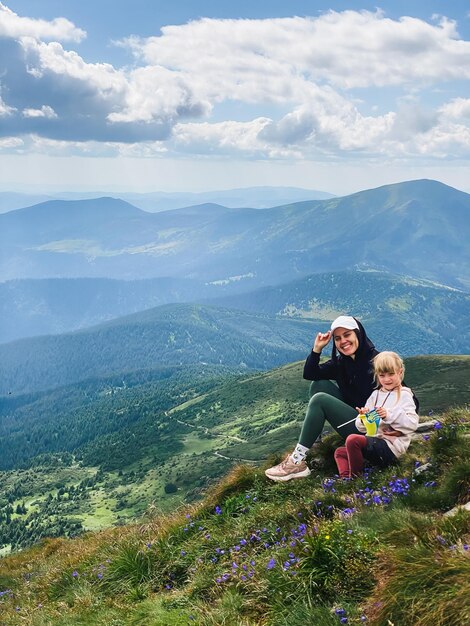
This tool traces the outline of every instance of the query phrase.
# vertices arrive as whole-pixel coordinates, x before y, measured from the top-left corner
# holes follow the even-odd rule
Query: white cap
[[[359,327],[356,321],[352,316],[347,316],[343,315],[338,317],[332,322],[331,327],[332,332],[338,328],[344,328],[350,330],[359,330]]]

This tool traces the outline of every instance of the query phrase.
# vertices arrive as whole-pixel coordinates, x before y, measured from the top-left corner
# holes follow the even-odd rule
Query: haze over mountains
[[[191,305],[178,304],[165,306],[117,319],[102,325],[70,334],[34,338],[0,345],[0,394],[30,392],[59,386],[93,377],[106,376],[146,368],[151,369],[169,365],[214,364],[242,369],[263,370],[302,358],[310,339],[311,327],[305,320],[278,319],[246,312]]]
[[[41,194],[10,192],[0,192],[0,213],[27,207],[40,203],[52,200],[73,200],[90,199],[109,196],[127,201],[137,207],[150,212],[156,212],[207,203],[218,203],[231,208],[245,207],[258,208],[266,208],[288,203],[309,200],[331,198],[335,195],[325,192],[293,187],[276,187],[264,186],[247,188],[194,193],[184,192],[152,192],[146,193],[114,192],[67,192],[48,194]]]
[[[470,253],[468,243],[470,232],[470,195],[434,181],[421,180],[391,185],[340,198],[302,202],[263,210],[235,209],[209,204],[153,214],[142,211],[123,201],[110,198],[75,201],[53,201],[0,215],[1,258],[0,267],[2,279],[102,277],[128,279],[167,277],[188,278],[215,284],[235,284],[238,291],[285,282],[317,272],[349,269],[356,266],[388,270],[465,289],[470,285]]]
[[[322,329],[335,316],[345,311],[352,311],[365,322],[371,335],[382,348],[391,342],[404,354],[453,353],[459,354],[470,352],[470,331],[466,322],[470,307],[470,293],[430,282],[373,270],[346,270],[341,272],[316,274],[276,286],[260,288],[250,292],[228,295],[216,295],[228,289],[182,279],[152,279],[137,281],[122,281],[106,279],[61,279],[9,281],[0,285],[0,312],[2,319],[0,330],[0,343],[37,335],[58,334],[86,328],[116,318],[125,325],[144,325],[151,323],[158,326],[168,315],[183,328],[191,306],[168,306],[172,303],[205,303],[220,323],[226,315],[225,309],[230,309],[241,337],[260,316],[273,318],[273,328],[281,328],[284,320],[285,334],[293,330],[288,320],[297,319],[306,322],[303,351],[299,354],[298,336],[291,338],[295,357],[299,358],[311,341],[314,326]],[[219,362],[225,362],[224,345],[220,344]],[[269,340],[261,325],[259,341]],[[26,343],[16,344],[15,350],[22,352]],[[4,364],[10,361],[0,347]],[[191,324],[197,324],[197,318],[190,315]],[[110,341],[120,342],[116,334]],[[206,357],[212,362],[214,353]],[[133,317],[121,318],[133,312]]]
[[[311,344],[314,332],[342,312],[352,312],[362,319],[379,349],[393,347],[404,355],[442,353],[464,354],[470,351],[468,326],[470,270],[469,260],[470,196],[435,181],[411,181],[334,199],[303,202],[261,210],[232,208],[209,204],[151,214],[114,198],[66,201],[55,200],[0,215],[1,276],[12,279],[0,284],[2,324],[0,330],[1,393],[21,393],[60,386],[93,377],[146,368],[196,363],[251,369],[267,369],[303,357]]]

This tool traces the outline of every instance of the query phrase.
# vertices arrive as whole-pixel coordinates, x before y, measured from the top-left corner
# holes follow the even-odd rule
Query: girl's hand
[[[331,331],[326,331],[328,332],[324,333],[319,332],[316,337],[314,342],[313,351],[317,353],[321,353],[322,349],[328,344],[330,340],[332,335]]]
[[[387,417],[387,411],[385,408],[381,407],[376,407],[376,410],[381,419],[386,419]]]
[[[369,411],[368,407],[361,407],[363,408],[356,407],[356,411],[357,410],[359,415],[363,415]]]
[[[389,430],[384,431],[387,436],[399,437],[403,436],[403,432],[402,434],[401,432],[390,428]]]

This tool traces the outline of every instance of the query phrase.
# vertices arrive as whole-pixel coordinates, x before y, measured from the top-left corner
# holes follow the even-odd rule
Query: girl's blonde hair
[[[395,374],[400,373],[400,382],[402,382],[404,377],[405,367],[403,360],[397,353],[390,351],[383,351],[374,357],[373,362],[375,382],[379,385],[378,374],[388,374],[390,373]],[[400,396],[400,386],[397,390],[397,402]]]

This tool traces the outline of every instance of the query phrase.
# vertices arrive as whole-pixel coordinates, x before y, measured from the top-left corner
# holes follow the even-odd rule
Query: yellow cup
[[[359,415],[359,416],[363,423],[366,429],[366,435],[371,437],[376,436],[380,422],[380,417],[375,409],[364,414]]]

